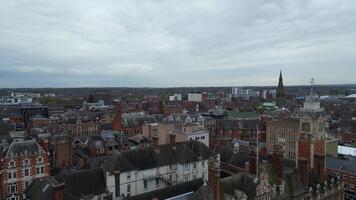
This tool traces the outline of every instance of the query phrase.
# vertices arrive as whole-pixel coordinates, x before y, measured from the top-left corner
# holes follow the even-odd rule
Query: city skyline
[[[278,82],[278,74],[282,69],[285,85],[307,85],[313,76],[318,84],[356,84],[353,76],[356,72],[356,39],[356,19],[352,16],[356,9],[356,2],[351,0],[339,2],[326,0],[303,1],[268,1],[256,0],[247,2],[243,1],[203,1],[185,2],[177,1],[168,3],[163,1],[111,1],[107,0],[98,2],[73,1],[50,2],[42,0],[32,2],[20,1],[3,2],[0,11],[0,88],[30,87],[189,87],[232,86],[275,86]]]

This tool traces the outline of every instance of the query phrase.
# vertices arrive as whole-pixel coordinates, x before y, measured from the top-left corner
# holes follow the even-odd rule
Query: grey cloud
[[[163,1],[135,1],[129,0],[77,1],[16,0],[2,2],[0,9],[0,87],[95,86],[202,86],[255,85],[275,85],[279,69],[284,70],[287,84],[303,84],[313,76],[320,83],[356,83],[352,75],[356,73],[355,65],[356,61],[356,19],[353,15],[356,11],[356,2],[352,0],[337,1],[333,0],[304,0],[300,1],[258,0],[245,1],[241,0]]]

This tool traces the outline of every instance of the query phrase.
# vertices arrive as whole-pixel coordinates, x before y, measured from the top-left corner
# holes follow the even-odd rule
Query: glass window
[[[189,175],[186,175],[184,178],[185,182],[188,182],[189,180]]]
[[[129,171],[127,174],[127,178],[128,180],[131,179],[131,173]]]
[[[195,162],[193,165],[194,170],[195,169],[197,168],[197,164]]]
[[[16,172],[9,172],[8,174],[8,178],[11,179],[13,179],[17,177],[17,176]]]
[[[28,181],[27,180],[24,184],[26,190],[30,185],[30,182]]]
[[[17,191],[17,185],[15,184],[10,184],[12,185],[8,185],[8,193],[11,194],[18,192]]]
[[[29,176],[30,169],[29,171],[29,169],[25,169],[24,172],[24,176]]]
[[[43,163],[43,157],[38,157],[37,159],[37,163]]]
[[[305,132],[310,132],[310,123],[304,122],[302,124],[302,131]]]
[[[23,162],[23,165],[29,165],[29,159],[25,159]]]
[[[147,180],[145,180],[143,181],[144,187],[144,189],[147,189]]]
[[[156,177],[156,186],[160,185],[159,184],[159,177]]]
[[[15,167],[15,161],[10,161],[9,164],[9,168],[11,168]]]
[[[186,170],[189,169],[189,163],[185,163],[187,164],[184,164],[184,167]]]
[[[129,183],[127,186],[127,193],[131,193],[131,185]]]

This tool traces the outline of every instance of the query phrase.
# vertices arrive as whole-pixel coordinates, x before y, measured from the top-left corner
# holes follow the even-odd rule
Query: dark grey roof
[[[110,160],[108,166],[108,170],[114,171],[118,170],[122,172],[136,170],[141,170],[150,169],[162,166],[179,163],[183,164],[185,163],[196,162],[200,160],[207,160],[211,153],[208,147],[202,143],[197,141],[188,141],[186,142],[177,143],[174,145],[164,145],[147,147],[142,149],[137,149],[128,151],[120,152],[116,157],[116,159]]]
[[[284,171],[285,188],[285,192],[284,194],[277,197],[275,198],[278,199],[304,199],[305,196],[309,195],[308,191],[305,188],[298,177],[294,170],[293,170],[288,169]]]
[[[17,142],[12,142],[9,147],[6,154],[5,158],[9,158],[12,156],[18,156],[22,154],[24,155],[29,154],[27,155],[36,154],[42,154],[44,151],[40,145],[34,140],[29,140],[25,141]]]
[[[98,195],[103,194],[107,192],[105,177],[104,173],[102,169],[91,169],[89,170],[84,170],[73,172],[68,174],[45,178],[45,179],[34,182],[28,189],[25,193],[27,198],[33,200],[48,199],[52,199],[54,186],[59,184],[64,183],[64,199],[67,200],[78,199],[84,196],[91,195]]]
[[[239,190],[243,192],[248,196],[247,200],[251,200],[255,199],[256,195],[256,192],[257,182],[255,182],[255,176],[247,173],[240,173],[221,180],[220,185],[220,193],[221,199],[225,199],[223,197],[225,193],[232,195],[234,195],[235,190]]]
[[[202,186],[189,197],[188,200],[214,200],[214,192],[211,187],[207,184],[203,184]]]
[[[241,168],[245,168],[245,162],[249,160],[249,153],[244,151],[241,151],[241,147],[240,150],[238,152],[234,153],[233,147],[232,147],[229,145],[221,145],[219,144],[215,147],[214,152],[220,154],[220,158],[221,162],[234,166],[240,167]]]
[[[149,200],[155,197],[159,199],[165,199],[175,197],[184,194],[197,191],[204,183],[205,182],[201,179],[197,179],[197,180],[192,181],[179,184],[169,187],[163,189],[150,192],[135,196],[126,199],[129,200]],[[196,199],[191,199],[194,200]]]
[[[337,158],[331,157],[327,157],[326,160],[326,164],[327,168],[338,170],[347,171],[345,172],[355,173],[356,175],[356,159],[353,159],[349,160]]]
[[[122,113],[122,118],[121,122],[123,127],[131,128],[141,126],[145,123],[155,123],[156,121],[156,120],[153,116],[149,115],[147,115],[140,113],[124,113],[123,115]]]
[[[228,119],[221,119],[223,120],[218,120],[218,125],[224,129],[231,130],[248,130],[257,129],[257,125],[260,130],[262,127],[260,122],[256,120],[246,120]]]

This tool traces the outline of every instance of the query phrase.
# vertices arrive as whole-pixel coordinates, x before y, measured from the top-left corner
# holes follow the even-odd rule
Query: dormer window
[[[43,157],[38,157],[37,159],[37,163],[43,163]]]
[[[24,167],[25,166],[29,165],[30,161],[29,163],[29,159],[25,159],[23,162]]]
[[[9,165],[9,168],[14,168],[16,166],[15,161],[11,160],[13,161],[10,161],[8,165]]]

